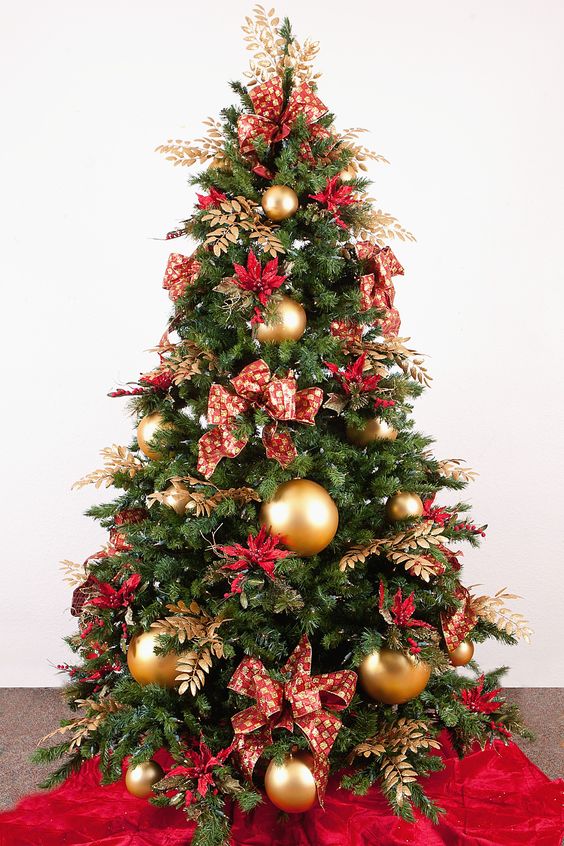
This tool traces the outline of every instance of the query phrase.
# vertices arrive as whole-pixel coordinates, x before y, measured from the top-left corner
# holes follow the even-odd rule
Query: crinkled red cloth
[[[484,751],[476,750],[460,761],[454,752],[447,733],[443,732],[441,739],[446,768],[424,780],[425,790],[435,802],[448,811],[436,826],[419,815],[416,825],[401,821],[391,813],[379,789],[373,788],[366,797],[357,797],[331,783],[326,798],[325,810],[317,807],[306,814],[291,816],[287,822],[277,822],[278,812],[267,800],[248,816],[235,809],[232,824],[232,846],[422,846],[556,846],[560,846],[562,835],[562,782],[550,781],[513,743],[506,747],[499,742]],[[189,846],[193,829],[181,812],[170,808],[159,809],[128,794],[122,782],[101,788],[97,760],[92,759],[60,787],[48,793],[28,796],[12,811],[0,815],[0,846]],[[156,757],[165,767],[171,758],[162,751]]]

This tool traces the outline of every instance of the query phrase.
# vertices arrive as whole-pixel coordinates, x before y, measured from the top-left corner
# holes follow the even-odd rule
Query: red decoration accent
[[[246,547],[240,544],[216,546],[215,550],[226,556],[230,560],[222,566],[220,570],[225,571],[233,576],[229,592],[226,597],[241,593],[249,571],[253,567],[259,567],[270,579],[274,578],[276,562],[289,556],[291,552],[278,548],[281,536],[275,535],[270,535],[267,529],[263,526],[256,536],[249,534]]]
[[[360,277],[361,310],[376,308],[384,313],[383,317],[375,322],[384,335],[397,335],[400,327],[400,318],[398,310],[394,307],[395,291],[392,278],[397,275],[403,275],[404,270],[389,246],[382,248],[370,242],[359,242],[356,246],[357,255],[368,273]]]
[[[340,216],[340,209],[353,204],[357,201],[354,196],[354,190],[351,186],[341,184],[339,176],[337,175],[327,179],[325,188],[321,191],[315,194],[309,194],[310,198],[317,201],[326,207],[329,211],[333,213],[333,220],[340,228],[347,229],[346,225]]]
[[[390,611],[392,618],[394,624],[400,627],[417,627],[429,629],[435,629],[432,625],[423,621],[413,618],[415,610],[414,592],[404,599],[401,588],[397,589]]]
[[[268,261],[264,268],[251,249],[247,258],[247,267],[237,264],[233,265],[236,273],[234,280],[241,289],[255,293],[262,305],[266,305],[273,292],[281,286],[287,277],[278,273],[278,257]]]
[[[331,335],[344,341],[343,346],[346,349],[348,345],[360,342],[362,338],[362,326],[353,322],[344,320],[335,320],[331,322],[330,327]]]
[[[256,700],[256,704],[232,716],[232,722],[235,733],[234,747],[238,750],[242,769],[247,777],[251,778],[255,765],[263,751],[272,741],[272,731],[278,727],[292,731],[295,724],[307,737],[314,759],[313,773],[317,784],[318,798],[322,805],[329,772],[328,757],[342,722],[325,708],[344,710],[352,699],[356,685],[356,673],[347,669],[311,677],[312,651],[307,635],[303,635],[299,643],[281,671],[289,678],[284,684],[271,678],[260,660],[252,657],[244,658],[227,686],[232,690]]]
[[[210,208],[217,208],[223,201],[227,200],[227,196],[223,192],[219,191],[214,187],[212,185],[208,195],[204,195],[197,193],[198,203],[198,208],[204,210]]]
[[[437,525],[444,526],[455,514],[455,513],[441,506],[433,506],[436,494],[433,494],[433,496],[425,500],[423,504],[424,509],[422,517],[433,520]],[[467,522],[459,522],[452,527],[453,531],[459,532],[462,531],[468,531],[485,537],[484,527],[478,527],[474,524]]]
[[[475,686],[471,688],[463,689],[460,695],[460,700],[468,710],[476,713],[491,714],[498,710],[503,705],[503,701],[495,701],[495,697],[501,692],[501,687],[490,691],[484,692],[483,690],[485,677],[482,675]]]
[[[185,293],[186,287],[194,282],[201,267],[200,263],[192,256],[186,256],[176,253],[172,253],[169,257],[163,282],[163,288],[169,292],[170,299],[174,302]]]
[[[266,800],[248,815],[235,806],[226,808],[232,827],[230,846],[366,846],[377,843],[386,846],[516,846],[560,846],[562,837],[562,806],[563,780],[552,781],[533,764],[515,744],[496,741],[482,752],[477,746],[461,760],[453,748],[447,732],[443,731],[439,737],[445,770],[430,773],[424,780],[424,788],[434,803],[446,810],[435,825],[416,811],[416,824],[403,821],[393,814],[379,787],[372,787],[365,796],[357,796],[339,788],[339,777],[331,777],[323,809],[315,806],[307,813],[280,820],[278,810]],[[179,809],[156,807],[127,793],[123,779],[111,785],[101,786],[98,758],[84,762],[81,769],[56,790],[28,795],[13,810],[0,814],[0,846],[150,846],[189,846],[195,826]],[[166,770],[174,764],[169,754],[162,750],[152,757]]]
[[[209,788],[215,786],[213,771],[216,767],[222,766],[233,750],[233,746],[224,749],[214,755],[205,742],[200,738],[199,749],[185,750],[185,758],[190,763],[176,766],[166,774],[166,778],[180,776],[195,780],[197,784],[197,792],[202,798],[206,796]],[[196,798],[191,791],[186,791],[185,804],[190,806]]]
[[[460,601],[461,605],[447,612],[441,612],[441,623],[446,645],[449,652],[455,650],[466,638],[475,626],[477,621],[476,615],[473,609],[469,592],[463,585],[459,584],[455,593],[456,598]]]
[[[184,229],[176,229],[178,230],[173,230],[168,232],[165,237],[165,240],[170,240],[175,239],[184,235],[186,235],[186,230]]]
[[[339,368],[336,364],[328,362],[323,362],[337,380],[346,394],[356,396],[362,393],[366,393],[376,391],[382,376],[376,375],[365,375],[365,370],[366,354],[363,353],[356,361],[344,368]],[[396,404],[392,401],[381,401],[389,404]]]
[[[117,389],[113,391],[108,393],[108,397],[117,398],[121,397],[142,395],[146,393],[145,388],[137,387],[129,390],[123,389]]]
[[[314,421],[323,399],[322,389],[315,387],[298,391],[296,382],[292,375],[282,379],[271,377],[269,366],[260,358],[244,368],[238,376],[230,380],[237,393],[233,394],[220,384],[213,383],[209,392],[207,416],[208,423],[217,426],[200,437],[197,470],[207,478],[211,476],[222,457],[236,457],[246,444],[246,438],[236,438],[231,428],[236,417],[254,407],[262,408],[276,421],[293,421],[314,426]],[[283,466],[288,466],[297,454],[289,432],[277,432],[277,422],[264,427],[262,437],[267,456],[274,459]]]
[[[110,584],[101,582],[94,576],[89,577],[91,590],[90,591],[90,596],[84,604],[96,607],[100,609],[112,609],[127,608],[130,604],[141,581],[141,576],[138,574],[134,574],[127,579],[122,584],[117,590]],[[95,590],[97,595],[92,595]]]

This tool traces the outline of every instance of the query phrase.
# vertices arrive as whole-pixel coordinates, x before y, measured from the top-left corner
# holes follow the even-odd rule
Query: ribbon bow
[[[312,425],[323,400],[323,391],[316,387],[298,391],[296,381],[291,375],[286,378],[271,378],[270,367],[260,358],[244,368],[238,376],[230,380],[235,390],[235,395],[219,384],[213,383],[210,388],[208,400],[207,421],[216,427],[200,437],[197,470],[207,478],[211,476],[222,457],[232,458],[239,454],[247,442],[247,438],[237,438],[231,429],[234,418],[254,407],[263,408],[274,421],[292,421]],[[289,432],[277,432],[277,422],[264,426],[262,438],[268,458],[273,458],[283,467],[288,466],[298,454]]]
[[[400,327],[400,316],[398,310],[394,308],[395,290],[393,283],[393,277],[397,275],[403,275],[404,270],[394,254],[390,247],[381,248],[374,244],[365,241],[357,243],[356,250],[358,258],[365,263],[365,268],[370,272],[360,277],[361,309],[365,310],[376,308],[384,312],[384,317],[377,322],[383,334],[397,335]]]
[[[299,643],[281,672],[289,678],[283,683],[271,678],[260,660],[252,657],[244,658],[228,684],[229,689],[255,699],[256,704],[234,715],[232,721],[235,737],[234,746],[238,751],[243,772],[250,779],[257,761],[266,747],[272,743],[272,731],[278,727],[292,731],[296,725],[307,738],[314,757],[313,774],[317,784],[319,801],[322,805],[329,773],[329,755],[342,723],[336,716],[325,709],[344,710],[351,702],[356,686],[356,673],[347,669],[311,677],[312,651],[307,635],[303,635]]]
[[[196,260],[193,256],[187,256],[177,253],[171,253],[168,260],[163,283],[163,288],[168,291],[170,299],[174,302],[185,293],[186,287],[194,282],[201,267],[200,262]]]
[[[468,635],[476,625],[477,617],[472,604],[471,597],[468,590],[460,583],[454,593],[456,599],[460,601],[461,605],[447,612],[442,612],[440,616],[443,633],[448,651],[450,652],[457,648]]]
[[[312,135],[319,137],[329,137],[330,133],[325,127],[314,126],[315,122],[327,112],[327,108],[305,82],[292,90],[285,108],[283,108],[284,99],[282,81],[279,77],[275,77],[252,88],[249,95],[256,113],[240,115],[237,126],[239,144],[241,153],[252,158],[256,158],[254,141],[261,136],[268,145],[282,140],[289,135],[292,127],[299,115],[303,115]],[[263,166],[256,164],[253,171],[270,179],[273,175]],[[301,148],[302,157],[312,160],[311,149],[308,143],[304,142]]]

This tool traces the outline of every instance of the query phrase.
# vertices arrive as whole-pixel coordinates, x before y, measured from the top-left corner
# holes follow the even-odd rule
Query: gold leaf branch
[[[245,504],[251,501],[261,502],[258,494],[253,488],[247,487],[224,489],[219,489],[212,483],[189,476],[184,477],[171,477],[169,481],[174,485],[182,486],[185,482],[195,489],[188,490],[189,498],[185,510],[197,517],[204,516],[209,517],[218,504],[227,499],[231,499],[238,503]],[[165,503],[167,495],[163,492],[157,491],[147,497],[147,503],[150,509],[155,502]],[[209,497],[200,488],[213,488],[216,492]]]
[[[341,144],[352,152],[353,156],[352,161],[355,162],[359,169],[363,171],[367,170],[366,160],[370,160],[381,163],[389,164],[389,161],[383,156],[358,143],[358,136],[368,130],[361,128],[347,128],[338,134],[338,140]]]
[[[382,363],[385,361],[392,361],[402,369],[404,373],[416,381],[429,387],[432,379],[424,364],[424,357],[416,351],[405,346],[405,342],[409,341],[409,337],[401,338],[390,335],[384,337],[376,343],[353,342],[348,344],[350,351],[360,355],[365,352],[368,366],[372,367],[373,371],[379,375],[386,376],[389,368]]]
[[[370,207],[366,211],[360,223],[356,228],[355,235],[362,240],[369,240],[374,239],[379,245],[391,239],[396,238],[402,241],[416,241],[415,236],[410,232],[404,228],[394,216],[381,210]],[[374,201],[370,198],[365,198],[366,203]]]
[[[442,527],[437,526],[430,521],[425,521],[410,530],[399,533],[392,537],[372,540],[369,544],[353,546],[341,559],[339,566],[341,571],[348,569],[354,569],[357,563],[364,563],[369,556],[383,554],[394,566],[403,566],[405,570],[427,582],[431,577],[439,574],[442,569],[440,563],[432,558],[426,558],[427,550],[441,545],[446,539],[442,532]]]
[[[262,251],[275,257],[280,253],[285,253],[283,245],[273,228],[265,223],[265,219],[259,214],[257,206],[242,195],[235,198],[223,201],[218,208],[210,208],[201,219],[207,222],[211,230],[204,243],[204,247],[211,248],[215,256],[219,256],[227,251],[230,245],[238,242],[242,232],[246,233],[250,240],[255,241]]]
[[[438,473],[445,478],[452,478],[457,481],[460,480],[466,482],[474,481],[478,477],[479,473],[471,468],[464,466],[464,460],[455,458],[451,459],[438,461]]]
[[[224,141],[222,131],[221,123],[210,117],[203,122],[207,128],[205,136],[192,142],[188,141],[170,139],[164,144],[158,146],[155,151],[164,155],[168,161],[172,162],[174,166],[182,166],[189,167],[196,163],[203,164],[210,159],[223,158]]]
[[[161,358],[161,362],[159,366],[143,377],[154,377],[167,373],[171,375],[173,384],[178,385],[185,381],[202,372],[201,368],[203,363],[207,363],[208,369],[215,369],[217,357],[210,351],[201,349],[194,341],[186,339],[177,344],[165,342],[149,351],[158,353]]]
[[[104,459],[104,468],[94,471],[73,484],[72,489],[79,489],[93,483],[97,489],[103,485],[107,488],[113,484],[115,477],[118,473],[126,473],[131,479],[144,466],[142,461],[133,454],[130,450],[125,447],[114,444],[112,447],[105,448],[100,452]]]
[[[90,699],[79,699],[75,701],[80,707],[95,712],[83,718],[74,721],[51,732],[41,739],[38,745],[42,744],[47,740],[59,734],[64,734],[68,732],[73,732],[68,751],[72,752],[79,748],[83,741],[99,728],[99,727],[109,715],[123,709],[123,705],[117,702],[111,697],[104,697],[100,701],[96,702]]]
[[[507,592],[507,588],[502,588],[492,597],[485,595],[480,596],[470,595],[471,606],[476,616],[492,624],[501,631],[517,639],[521,639],[528,643],[533,633],[526,618],[522,614],[513,612],[505,604],[507,600],[517,600],[523,597]]]
[[[66,559],[60,562],[60,567],[64,574],[63,579],[66,583],[72,587],[82,585],[87,577],[87,569],[84,563],[80,564]]]
[[[265,81],[274,76],[282,76],[285,69],[292,68],[295,83],[312,82],[319,78],[321,74],[313,72],[313,63],[319,51],[319,43],[306,40],[302,44],[294,38],[288,45],[279,33],[280,20],[273,8],[268,11],[261,5],[256,4],[253,10],[252,16],[247,16],[242,27],[247,50],[253,53],[248,70],[244,74],[250,87]]]

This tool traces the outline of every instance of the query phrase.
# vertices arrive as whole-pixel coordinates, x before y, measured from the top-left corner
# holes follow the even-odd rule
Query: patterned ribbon
[[[247,442],[247,438],[237,438],[232,429],[234,418],[254,407],[263,408],[274,421],[292,421],[312,425],[323,400],[323,391],[316,387],[298,391],[295,379],[290,375],[285,379],[271,378],[270,367],[261,358],[244,368],[238,376],[230,380],[235,390],[235,395],[218,383],[211,384],[208,400],[207,421],[216,427],[200,437],[197,470],[207,478],[211,476],[222,457],[232,458],[239,454]],[[289,465],[298,454],[288,431],[277,432],[277,422],[264,426],[262,438],[268,458],[273,458],[284,467]]]
[[[381,248],[370,242],[363,241],[356,244],[356,250],[359,260],[363,261],[368,273],[360,277],[361,310],[376,308],[384,313],[384,317],[376,321],[384,335],[397,335],[400,327],[400,316],[398,310],[394,307],[395,291],[392,278],[397,275],[403,275],[404,270],[392,251],[390,247]]]
[[[261,135],[268,145],[286,138],[299,115],[303,115],[312,137],[323,138],[330,138],[330,131],[324,127],[314,124],[327,112],[327,108],[306,83],[301,84],[291,92],[285,109],[283,106],[284,97],[281,78],[275,77],[256,86],[249,92],[255,113],[241,115],[238,120],[238,137],[241,153],[256,161],[255,142]],[[305,141],[300,148],[301,154],[307,161],[313,161],[310,145]],[[253,171],[267,178],[272,178],[273,174],[267,168],[256,163]]]
[[[257,761],[266,747],[272,743],[272,731],[278,727],[292,731],[295,725],[305,734],[314,757],[313,773],[317,784],[319,801],[322,805],[329,773],[329,754],[340,729],[342,721],[324,709],[344,710],[351,702],[356,686],[356,672],[343,670],[311,677],[312,651],[307,635],[303,635],[299,643],[281,672],[289,679],[283,683],[271,678],[260,660],[252,657],[244,658],[229,683],[229,689],[254,699],[256,704],[234,715],[232,721],[235,737],[234,745],[238,752],[243,772],[250,780]]]
[[[194,282],[201,267],[200,263],[193,256],[186,256],[176,253],[171,253],[169,257],[163,282],[163,288],[168,291],[170,299],[174,302],[185,293],[186,287]]]
[[[441,623],[446,645],[449,652],[457,648],[466,638],[475,626],[477,621],[477,617],[473,609],[470,595],[467,589],[463,585],[459,584],[455,592],[455,596],[461,602],[460,606],[447,612],[441,612]]]

